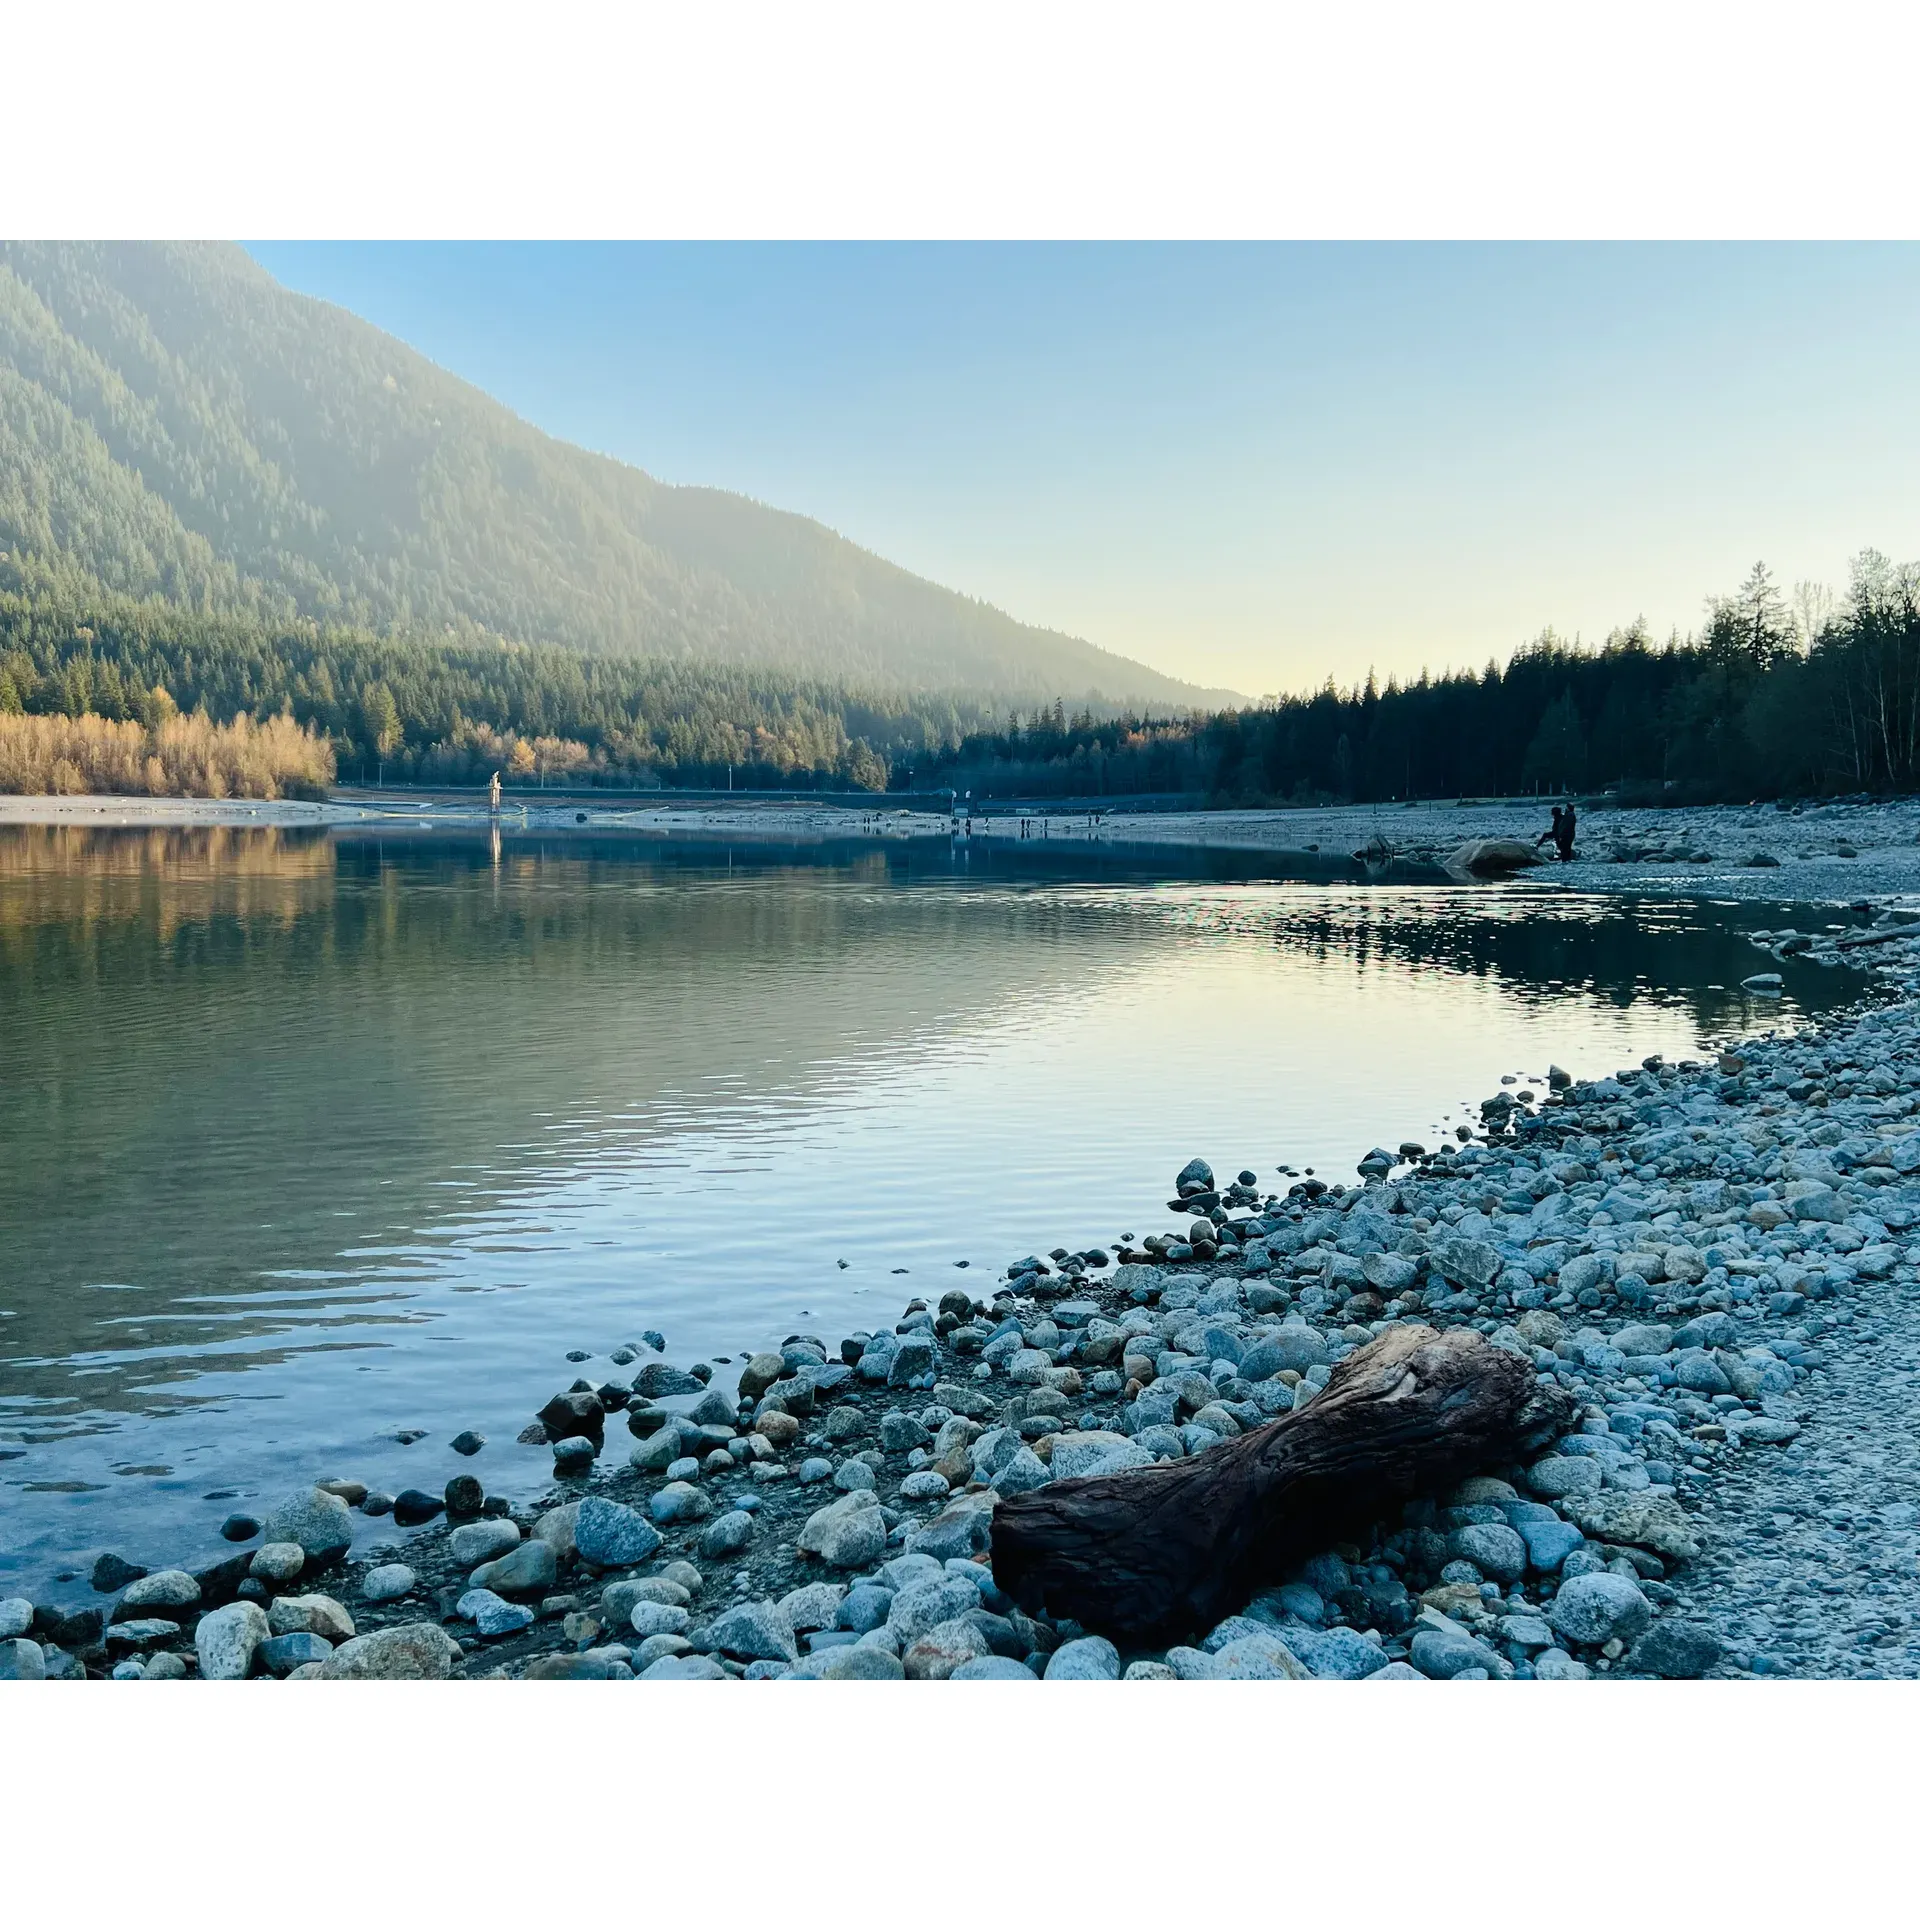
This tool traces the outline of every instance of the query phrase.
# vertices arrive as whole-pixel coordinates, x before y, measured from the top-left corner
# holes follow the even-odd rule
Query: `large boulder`
[[[283,1595],[275,1599],[267,1612],[270,1632],[276,1637],[297,1634],[319,1635],[332,1643],[352,1638],[357,1630],[352,1617],[340,1602],[323,1593],[298,1596]]]
[[[693,1638],[699,1651],[723,1653],[744,1661],[763,1659],[793,1661],[798,1653],[794,1628],[776,1606],[767,1602],[748,1602],[729,1608]]]
[[[581,1500],[574,1526],[574,1547],[582,1561],[591,1566],[629,1566],[650,1557],[662,1543],[662,1536],[646,1517],[631,1507],[594,1495]]]
[[[1289,1322],[1265,1336],[1245,1354],[1239,1364],[1240,1377],[1256,1383],[1288,1370],[1303,1374],[1313,1366],[1326,1363],[1327,1343],[1323,1335],[1303,1323]]]
[[[259,1649],[272,1636],[267,1613],[251,1601],[232,1602],[203,1616],[195,1630],[195,1647],[201,1678],[211,1680],[236,1680],[249,1678]]]
[[[558,1581],[558,1560],[553,1550],[546,1542],[535,1539],[523,1542],[511,1552],[474,1570],[469,1583],[471,1588],[488,1590],[501,1596],[522,1597],[546,1594]]]
[[[308,1562],[324,1564],[343,1558],[353,1539],[351,1509],[345,1500],[316,1488],[308,1488],[287,1498],[269,1512],[263,1529],[265,1543],[290,1542],[302,1548]]]
[[[316,1671],[316,1678],[331,1680],[382,1680],[445,1679],[450,1677],[457,1648],[449,1636],[432,1623],[418,1622],[360,1636],[337,1648]]]
[[[797,1543],[800,1553],[818,1558],[836,1569],[868,1566],[885,1552],[888,1529],[875,1493],[856,1489],[811,1515],[801,1530]]]
[[[632,1384],[632,1391],[651,1400],[704,1392],[704,1384],[696,1377],[664,1362],[651,1362],[640,1370]]]
[[[964,1619],[952,1618],[931,1625],[907,1639],[901,1656],[905,1677],[910,1680],[942,1680],[950,1678],[958,1669],[987,1655],[989,1651],[986,1641],[977,1628]]]
[[[1699,1537],[1686,1513],[1671,1496],[1649,1492],[1610,1491],[1569,1495],[1563,1503],[1564,1516],[1590,1537],[1615,1544],[1644,1547],[1669,1562],[1691,1560],[1700,1550]]]
[[[1671,1679],[1696,1679],[1704,1677],[1721,1658],[1722,1644],[1712,1632],[1696,1623],[1674,1619],[1658,1621],[1639,1637],[1625,1663],[1625,1671],[1642,1676]]]
[[[597,1448],[603,1437],[606,1410],[598,1395],[587,1392],[571,1392],[555,1395],[539,1412],[538,1418],[549,1439],[555,1441],[575,1437],[589,1438]]]
[[[1119,1676],[1119,1659],[1117,1650],[1111,1642],[1100,1636],[1088,1636],[1063,1643],[1050,1657],[1043,1677],[1047,1680],[1117,1680]]]
[[[1053,1480],[1102,1476],[1144,1468],[1154,1464],[1154,1456],[1124,1436],[1107,1432],[1064,1433],[1056,1437],[1047,1463]]]
[[[456,1565],[466,1571],[516,1548],[520,1541],[520,1529],[514,1521],[505,1517],[478,1521],[454,1529],[448,1536],[448,1545]]]
[[[1623,1575],[1592,1572],[1565,1581],[1547,1608],[1548,1620],[1562,1637],[1579,1645],[1599,1646],[1612,1639],[1632,1641],[1651,1620],[1651,1604],[1635,1582]]]

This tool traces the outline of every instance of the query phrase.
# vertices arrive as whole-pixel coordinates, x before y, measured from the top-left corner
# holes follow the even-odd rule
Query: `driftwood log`
[[[1029,1612],[1042,1609],[1131,1645],[1163,1644],[1191,1630],[1210,1628],[1294,1561],[1359,1531],[1406,1500],[1536,1450],[1566,1426],[1573,1407],[1564,1391],[1537,1376],[1527,1358],[1496,1347],[1470,1330],[1394,1327],[1335,1367],[1326,1387],[1303,1408],[1197,1455],[1133,1472],[1068,1480],[1002,1500],[993,1514],[991,1548],[995,1583]]]

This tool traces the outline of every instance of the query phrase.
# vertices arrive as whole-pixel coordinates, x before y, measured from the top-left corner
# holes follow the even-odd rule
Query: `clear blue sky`
[[[1663,635],[1764,557],[1780,578],[1844,583],[1847,557],[1865,545],[1920,558],[1920,246],[1050,246],[542,245],[259,244],[250,251],[286,284],[350,307],[552,432],[676,481],[720,485],[810,515],[918,573],[1194,680],[1258,692],[1502,657],[1548,624],[1591,641],[1641,614]]]

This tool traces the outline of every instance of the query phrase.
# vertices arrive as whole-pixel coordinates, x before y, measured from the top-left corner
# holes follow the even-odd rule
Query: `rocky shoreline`
[[[894,1324],[827,1344],[796,1334],[722,1388],[704,1362],[682,1371],[648,1332],[554,1394],[519,1440],[552,1453],[552,1494],[519,1512],[465,1471],[434,1492],[325,1483],[225,1527],[236,1552],[206,1568],[145,1570],[105,1553],[79,1606],[0,1599],[0,1678],[1559,1678],[1920,1672],[1913,1653],[1920,1457],[1895,1356],[1920,1319],[1920,1068],[1914,1003],[1889,992],[1885,1003],[1706,1062],[1646,1061],[1600,1082],[1517,1082],[1482,1103],[1482,1127],[1451,1149],[1370,1152],[1349,1186],[1182,1169],[1165,1233],[1018,1259],[992,1284],[909,1301]],[[1341,1362],[1391,1325],[1467,1326],[1554,1377],[1580,1409],[1573,1428],[1542,1457],[1512,1461],[1315,1554],[1191,1644],[1129,1648],[1014,1604],[992,1578],[991,1517],[999,1497],[1083,1474],[1150,1471],[1306,1406]],[[1913,928],[1889,913],[1854,930],[1763,935],[1766,951],[1872,969],[1904,985]],[[349,1564],[352,1508],[396,1520],[394,1544]],[[452,1444],[478,1467],[485,1440],[463,1433]]]

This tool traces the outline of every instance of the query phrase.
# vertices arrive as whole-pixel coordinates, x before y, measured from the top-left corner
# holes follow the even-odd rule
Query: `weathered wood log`
[[[1405,1501],[1535,1450],[1567,1425],[1573,1406],[1565,1391],[1536,1375],[1529,1362],[1468,1330],[1395,1326],[1337,1366],[1323,1391],[1302,1409],[1194,1456],[1130,1472],[1064,1481],[1002,1500],[993,1514],[991,1547],[995,1582],[1029,1612],[1043,1608],[1128,1644],[1163,1644],[1191,1630],[1210,1628],[1293,1561],[1361,1530]]]

